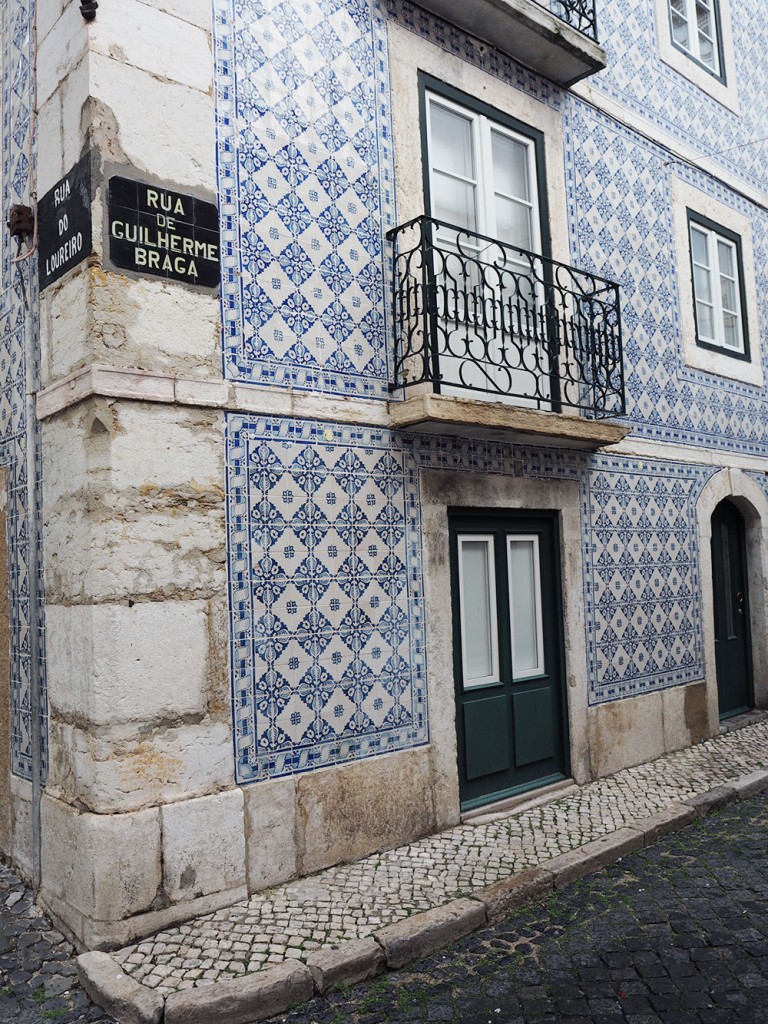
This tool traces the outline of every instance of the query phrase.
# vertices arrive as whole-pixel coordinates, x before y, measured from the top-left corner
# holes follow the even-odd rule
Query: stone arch
[[[712,586],[711,515],[722,500],[728,499],[738,508],[745,521],[755,706],[759,708],[768,708],[768,618],[768,594],[765,589],[768,578],[768,499],[758,484],[744,471],[737,469],[722,469],[711,477],[703,489],[697,504],[697,520],[701,597],[700,603],[702,628],[704,669],[707,693],[707,705],[710,733],[715,735],[719,728],[719,714],[714,637],[714,604]]]

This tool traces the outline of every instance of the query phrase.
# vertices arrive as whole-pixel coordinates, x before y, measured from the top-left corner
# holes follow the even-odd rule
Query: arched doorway
[[[711,536],[716,675],[720,718],[727,718],[750,709],[754,706],[751,645],[746,533],[744,518],[734,503],[726,499],[717,505],[711,517],[712,532]]]

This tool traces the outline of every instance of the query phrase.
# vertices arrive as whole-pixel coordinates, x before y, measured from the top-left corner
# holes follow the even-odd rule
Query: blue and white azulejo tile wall
[[[228,509],[232,671],[237,779],[244,783],[425,743],[428,737],[425,635],[430,626],[423,603],[418,474],[422,468],[580,481],[589,703],[596,704],[694,681],[704,676],[695,502],[714,467],[677,461],[678,445],[755,456],[768,455],[768,407],[764,389],[698,371],[683,362],[670,184],[673,174],[751,218],[761,322],[768,323],[768,216],[714,178],[671,159],[669,150],[630,125],[640,114],[752,185],[764,181],[766,163],[760,145],[737,155],[715,152],[748,141],[765,117],[768,71],[753,60],[767,42],[748,46],[740,77],[744,114],[740,122],[657,58],[652,0],[603,0],[598,6],[600,35],[611,65],[592,85],[627,111],[624,124],[404,0],[213,0],[217,102],[218,167],[223,246],[223,373],[228,380],[379,402],[388,397],[388,257],[384,234],[396,222],[386,22],[390,20],[563,114],[564,164],[548,171],[564,175],[571,263],[621,283],[629,418],[635,435],[668,445],[669,457],[647,461],[467,439],[399,435],[382,429],[232,414],[227,425]]]
[[[306,421],[231,416],[227,420],[227,487],[231,601],[231,639],[237,780],[243,782],[290,774],[371,755],[405,749],[428,741],[418,477],[413,459],[390,431]]]
[[[37,315],[36,259],[17,264],[10,262],[16,255],[4,233],[2,248],[2,283],[0,297],[0,464],[6,468],[8,483],[7,502],[11,680],[11,766],[14,774],[28,780],[33,772],[30,687],[29,596],[31,583],[29,571],[29,517],[26,470],[25,331],[33,332],[32,317]],[[2,5],[2,109],[3,211],[7,212],[14,203],[30,204],[31,151],[29,133],[33,97],[31,20],[34,0],[10,0]],[[43,698],[41,770],[45,777],[47,757],[47,710]],[[44,652],[40,664],[44,697]],[[42,599],[42,577],[35,581]],[[40,473],[39,447],[35,464]],[[38,508],[31,513],[39,517],[42,511]]]
[[[366,0],[215,0],[218,167],[224,258],[222,291],[224,375],[232,380],[381,399],[388,397],[385,291],[384,233],[392,225],[393,179],[385,21]]]

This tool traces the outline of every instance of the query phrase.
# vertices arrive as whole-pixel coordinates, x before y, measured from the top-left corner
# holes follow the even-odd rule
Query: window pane
[[[709,271],[695,265],[693,274],[695,295],[697,300],[708,303],[712,303],[711,284],[711,275]]]
[[[530,191],[528,169],[528,146],[496,131],[491,131],[494,184],[495,190],[509,196],[530,200]]]
[[[735,279],[734,256],[733,246],[725,241],[718,239],[718,256],[720,273]]]
[[[691,229],[691,242],[694,261],[708,267],[709,263],[707,244],[707,238],[706,234],[693,227]]]
[[[447,176],[439,172],[435,171],[432,178],[433,193],[432,198],[432,215],[436,218],[473,231],[477,231],[476,208],[475,198],[476,192],[475,186]]]
[[[460,538],[461,595],[462,640],[464,660],[464,686],[496,679],[496,627],[495,586],[492,562],[493,544],[491,539],[472,539]]]
[[[737,351],[743,351],[743,347],[739,325],[739,316],[733,313],[726,312],[723,316],[724,330],[724,343],[726,347],[731,348]]]
[[[475,171],[471,120],[432,102],[430,108],[430,158],[433,167],[470,179],[475,179]]]
[[[736,290],[735,283],[732,279],[725,277],[721,277],[721,298],[724,311],[737,313],[736,296]]]
[[[712,307],[697,301],[696,306],[696,316],[697,328],[699,337],[714,341],[714,328]]]
[[[699,35],[699,55],[701,62],[709,68],[715,69],[715,53],[712,41],[706,37]]]
[[[531,209],[526,205],[501,197],[497,196],[495,201],[496,217],[496,229],[499,240],[527,250],[531,249],[532,245],[531,224]]]
[[[674,41],[686,49],[689,49],[689,36],[687,23],[677,12],[673,11],[671,16],[672,32]]]
[[[512,647],[513,678],[523,678],[543,671],[540,637],[541,612],[538,573],[538,549],[534,538],[526,539],[509,537],[508,542]]]
[[[714,37],[710,5],[702,0],[696,0],[696,22],[699,33],[705,35],[710,39]]]

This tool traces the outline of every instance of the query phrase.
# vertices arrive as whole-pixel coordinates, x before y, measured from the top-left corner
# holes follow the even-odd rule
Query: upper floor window
[[[445,97],[428,92],[426,96],[429,212],[435,219],[528,251],[541,251],[541,237],[538,192],[539,174],[534,140],[489,117],[486,113],[459,104]]]
[[[749,359],[748,341],[745,328],[744,287],[740,239],[738,235],[688,209],[697,344],[742,359]]]
[[[668,0],[672,39],[675,45],[684,51],[717,78],[723,79],[720,40],[718,0]]]

